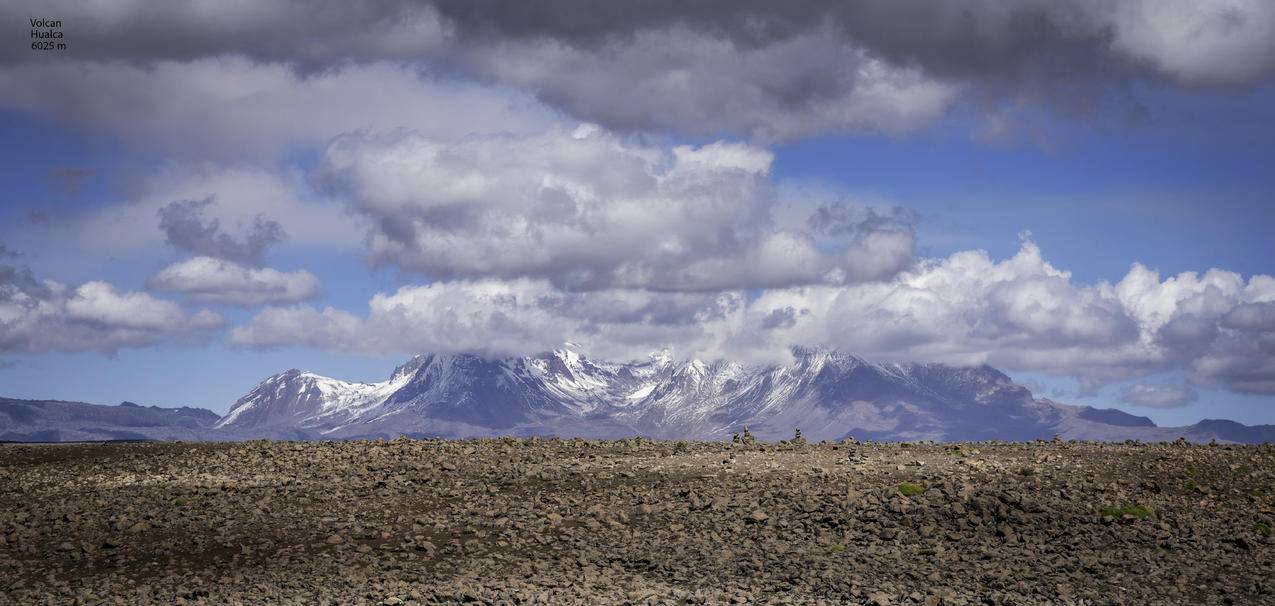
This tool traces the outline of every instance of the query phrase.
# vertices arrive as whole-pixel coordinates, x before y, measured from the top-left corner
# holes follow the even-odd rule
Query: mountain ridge
[[[115,406],[109,406],[61,400],[37,400],[0,397],[0,441],[17,442],[50,442],[140,440],[204,440],[217,439],[211,428],[220,417],[207,409],[186,407],[168,408],[153,406],[141,406],[127,401]]]
[[[728,439],[745,426],[760,439],[784,439],[800,428],[808,439],[956,440],[1069,438],[1171,440],[1181,435],[1193,440],[1264,441],[1275,439],[1275,427],[1201,423],[1183,427],[1158,427],[1149,419],[1117,410],[1065,404],[1036,397],[1001,371],[988,365],[957,367],[931,363],[873,363],[851,353],[794,347],[792,364],[749,365],[734,361],[674,360],[668,355],[654,355],[645,361],[619,363],[593,360],[570,347],[531,356],[493,359],[471,354],[421,354],[396,368],[387,382],[351,383],[303,372],[282,391],[276,384],[288,374],[273,375],[234,405],[217,427],[267,433],[275,429],[304,429],[321,438],[381,438],[399,435],[465,437],[504,435],[553,435],[610,438],[641,436],[670,439]],[[252,423],[254,409],[267,410],[266,423]],[[320,399],[307,381],[325,385]]]

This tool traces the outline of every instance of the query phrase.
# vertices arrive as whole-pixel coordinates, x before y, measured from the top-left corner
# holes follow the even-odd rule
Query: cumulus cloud
[[[1160,278],[1155,272],[1137,264],[1117,283],[1080,284],[1045,260],[1036,244],[1027,238],[1016,255],[996,262],[983,251],[962,251],[945,258],[924,260],[890,280],[858,284],[770,288],[755,294],[740,290],[694,293],[671,293],[629,288],[568,292],[543,279],[447,281],[374,296],[365,317],[338,310],[301,307],[268,309],[234,331],[233,342],[246,347],[297,345],[387,353],[468,350],[501,354],[532,353],[570,339],[603,356],[638,359],[661,347],[707,358],[777,359],[792,345],[833,347],[884,360],[945,362],[964,365],[986,363],[1011,371],[1036,371],[1073,378],[1093,387],[1164,373],[1184,373],[1193,382],[1242,392],[1275,394],[1275,340],[1264,324],[1236,323],[1257,307],[1275,301],[1275,278],[1255,275],[1246,281],[1236,274],[1219,270]],[[1209,329],[1169,331],[1187,317]],[[1151,403],[1151,388],[1140,388],[1134,396]]]
[[[1124,403],[1141,407],[1167,409],[1186,406],[1198,400],[1198,393],[1195,388],[1187,384],[1179,385],[1155,384],[1134,384],[1124,389],[1119,396],[1119,400]]]
[[[597,355],[624,358],[648,354],[652,343],[665,343],[680,351],[692,351],[691,343],[706,344],[715,337],[710,330],[740,313],[745,301],[739,293],[702,294],[657,292],[627,289],[576,293],[561,291],[544,279],[525,279],[440,282],[422,286],[406,286],[391,294],[378,294],[370,301],[366,318],[329,307],[322,309],[303,306],[265,309],[232,333],[232,342],[243,347],[263,348],[293,346],[374,353],[395,352],[481,352],[493,355],[519,354],[553,349],[565,340],[582,344]]]
[[[205,212],[218,208],[212,195],[201,200],[179,200],[162,206],[156,213],[166,243],[179,251],[197,255],[190,259],[168,266],[146,283],[149,290],[184,294],[197,301],[245,306],[303,301],[317,298],[320,293],[318,278],[306,271],[286,272],[261,267],[268,249],[284,241],[285,234],[281,224],[258,214],[236,234],[226,233],[219,219],[206,217]]]
[[[890,281],[842,287],[815,287],[769,290],[749,305],[759,324],[775,310],[794,309],[797,313],[791,327],[769,330],[770,338],[793,344],[816,344],[837,347],[884,359],[923,359],[965,364],[990,363],[1004,368],[1047,370],[1085,374],[1106,372],[1108,362],[1088,357],[1099,352],[1121,352],[1136,345],[1139,330],[1135,321],[1125,315],[1106,284],[1087,286],[1073,284],[1070,274],[1046,262],[1036,244],[1028,239],[1015,256],[996,263],[984,251],[963,251],[944,259],[927,259]]]
[[[320,295],[319,279],[307,271],[283,272],[269,268],[256,269],[245,267],[223,259],[207,257],[197,257],[167,267],[147,283],[148,288],[155,291],[185,294],[198,301],[246,306],[304,301],[316,298]]]
[[[1076,284],[1068,273],[1045,261],[1039,248],[1028,238],[1015,256],[997,263],[980,251],[959,252],[945,259],[928,259],[889,282],[839,287],[768,290],[750,304],[759,322],[777,308],[805,311],[790,328],[767,331],[787,344],[818,343],[889,359],[923,359],[965,364],[987,363],[1010,370],[1035,370],[1073,377],[1092,387],[1160,372],[1183,371],[1196,383],[1217,385],[1240,392],[1271,393],[1275,367],[1267,334],[1235,323],[1252,305],[1275,300],[1275,282],[1268,276],[1253,276],[1246,281],[1240,275],[1216,269],[1201,273],[1187,272],[1166,278],[1137,264],[1117,283]]]
[[[285,240],[285,234],[279,223],[257,214],[246,233],[237,238],[222,231],[219,219],[205,219],[204,209],[214,204],[214,198],[210,196],[202,200],[189,200],[172,202],[158,210],[159,226],[165,237],[165,242],[180,251],[219,258],[245,265],[260,266],[268,248]]]
[[[141,347],[172,342],[187,342],[207,336],[209,332],[222,326],[222,317],[206,310],[189,313],[176,303],[155,298],[140,292],[120,292],[110,284],[96,280],[73,288],[53,281],[36,279],[27,268],[0,265],[0,353],[41,353],[51,351],[94,351],[110,353],[124,347]]]
[[[422,346],[434,346],[422,350],[502,352],[524,347],[543,347],[549,334],[568,328],[568,323],[553,316],[543,303],[543,298],[553,293],[552,287],[542,281],[521,280],[439,283],[416,287],[405,287],[390,295],[378,294],[370,301],[368,318],[363,318],[329,307],[321,310],[309,307],[271,308],[256,315],[246,327],[237,328],[232,335],[232,343],[256,347],[298,344],[322,348],[336,347],[356,351],[375,351],[382,348],[399,351],[410,351]]]
[[[1130,82],[1147,81],[1185,87],[1251,84],[1275,71],[1275,7],[1262,0],[1137,0],[1115,3],[1098,0],[1029,0],[1024,2],[915,0],[846,3],[829,0],[606,3],[565,1],[508,4],[464,1],[308,2],[286,0],[246,3],[167,2],[161,9],[123,0],[92,3],[60,1],[5,3],[0,18],[17,23],[37,13],[57,14],[75,23],[76,40],[61,67],[12,47],[0,51],[0,78],[23,86],[0,86],[9,102],[106,127],[148,122],[144,117],[189,108],[190,116],[209,117],[194,128],[200,140],[226,126],[220,105],[261,118],[232,132],[248,139],[312,131],[326,116],[347,127],[350,114],[368,119],[412,107],[401,86],[412,81],[410,68],[393,78],[374,77],[383,87],[322,84],[379,64],[413,67],[524,90],[546,103],[613,128],[786,139],[833,132],[904,132],[927,124],[962,99],[975,99],[979,108],[1026,103],[1074,114],[1090,113],[1107,98],[1134,97]],[[173,83],[163,105],[129,92],[129,82],[156,76]],[[243,56],[238,72],[276,71],[226,80],[209,76],[228,55]],[[331,111],[355,99],[377,106],[361,113]],[[85,72],[77,67],[99,60],[113,67]],[[293,78],[286,88],[304,96],[280,94],[273,85]],[[363,89],[387,94],[353,96]],[[460,121],[432,120],[445,127]]]
[[[442,142],[412,133],[341,136],[325,153],[322,172],[330,192],[345,198],[374,221],[368,245],[373,263],[391,263],[433,279],[545,277],[562,289],[583,290],[623,287],[675,291],[708,291],[818,283],[842,283],[887,278],[912,262],[915,217],[890,209],[838,208],[836,217],[820,221],[821,228],[779,225],[771,212],[778,199],[769,173],[772,156],[767,150],[744,144],[719,142],[698,147],[678,146],[668,149],[635,143],[588,124],[573,131],[556,130],[533,136],[472,137],[458,142]]]

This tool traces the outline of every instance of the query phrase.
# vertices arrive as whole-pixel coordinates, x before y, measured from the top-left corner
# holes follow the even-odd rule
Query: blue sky
[[[1275,424],[1275,284],[1270,226],[1275,224],[1275,91],[1265,6],[1233,3],[1247,20],[1239,31],[1213,33],[1210,15],[1176,7],[1150,20],[1086,7],[1081,28],[999,58],[993,38],[948,41],[991,49],[974,57],[946,56],[919,42],[881,43],[849,20],[828,31],[821,15],[785,38],[745,45],[724,25],[709,27],[698,42],[682,36],[704,24],[645,21],[634,30],[582,41],[545,23],[534,37],[492,30],[466,37],[464,18],[421,4],[386,3],[425,16],[393,49],[360,34],[330,48],[258,47],[244,35],[209,29],[179,4],[165,19],[188,39],[137,47],[92,15],[73,17],[68,37],[83,54],[0,57],[0,265],[0,392],[2,396],[207,407],[220,413],[264,377],[294,366],[349,380],[381,381],[407,355],[428,350],[523,355],[572,339],[602,357],[633,358],[666,346],[686,356],[770,360],[794,344],[835,346],[876,359],[995,364],[1046,398],[1120,408],[1172,425],[1220,417]],[[1146,46],[1146,30],[1179,31],[1168,19],[1200,20],[1204,38],[1187,47]],[[234,13],[225,18],[251,31],[275,17]],[[1068,67],[1049,63],[1059,47],[1089,59]],[[786,309],[801,320],[777,329],[762,320]],[[429,26],[449,22],[459,34],[447,37]],[[831,52],[838,61],[792,61]],[[989,11],[986,28],[1009,27]],[[685,89],[674,73],[698,75]]]

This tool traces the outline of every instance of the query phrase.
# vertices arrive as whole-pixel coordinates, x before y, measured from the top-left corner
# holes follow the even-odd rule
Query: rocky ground
[[[257,442],[230,444],[168,443],[0,446],[0,603],[413,604],[468,602],[504,604],[697,604],[701,603],[1050,604],[1275,603],[1275,447],[1168,444],[1027,443],[921,444],[743,444],[560,440],[400,441],[376,442]]]

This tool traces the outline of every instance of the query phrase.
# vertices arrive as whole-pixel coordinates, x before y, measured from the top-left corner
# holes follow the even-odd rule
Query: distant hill
[[[218,419],[218,415],[206,409],[145,407],[127,401],[118,406],[106,406],[75,402],[0,398],[0,441],[45,442],[123,440],[200,440],[217,439],[212,427]]]

